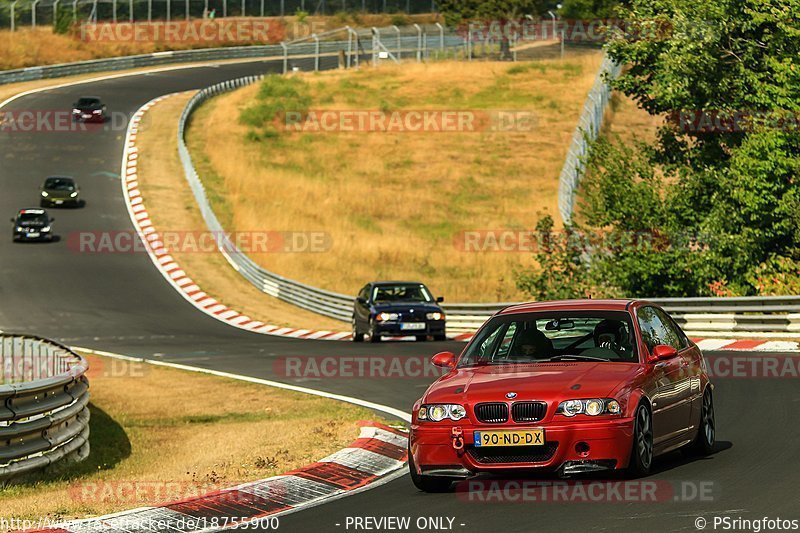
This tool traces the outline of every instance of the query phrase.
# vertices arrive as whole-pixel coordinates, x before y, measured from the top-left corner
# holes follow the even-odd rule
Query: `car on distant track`
[[[103,122],[106,120],[107,108],[102,102],[99,97],[89,96],[78,98],[72,107],[72,117],[75,122]]]
[[[663,309],[643,300],[570,300],[515,305],[498,312],[482,326],[458,358],[450,352],[438,353],[431,362],[450,371],[435,382],[413,406],[408,465],[413,483],[421,490],[431,492],[447,490],[453,481],[484,473],[553,471],[564,477],[587,472],[624,470],[631,478],[648,474],[654,457],[677,449],[702,454],[712,453],[716,432],[712,387],[702,353]]]
[[[41,207],[68,206],[77,206],[81,205],[80,190],[77,184],[73,178],[64,176],[53,176],[46,178],[40,192],[41,197],[40,201]]]
[[[352,337],[354,342],[363,342],[365,333],[370,342],[379,342],[382,336],[415,336],[417,340],[426,340],[429,335],[435,340],[445,340],[446,316],[439,304],[443,301],[443,297],[433,298],[431,291],[421,282],[382,281],[368,283],[359,292],[354,304],[352,319]]]
[[[15,217],[10,219],[13,224],[13,241],[53,241],[53,234],[51,225],[54,219],[49,216],[46,210],[37,208],[20,209]]]

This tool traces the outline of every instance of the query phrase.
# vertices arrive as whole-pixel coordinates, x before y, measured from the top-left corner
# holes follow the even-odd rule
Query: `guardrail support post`
[[[417,58],[417,62],[421,62],[422,46],[422,30],[418,23],[413,24],[417,31],[417,50],[416,54]]]
[[[320,39],[316,33],[311,36],[315,42],[315,68],[314,66],[315,71],[319,71],[320,63]]]
[[[37,22],[36,17],[36,12],[37,4],[38,4],[40,0],[34,0],[32,4],[32,28],[36,28]]]
[[[280,44],[283,49],[283,74],[286,74],[288,71],[288,47],[285,42],[281,42]]]
[[[399,63],[401,62],[402,44],[401,35],[401,31],[397,25],[393,25],[392,27],[396,31],[397,35],[397,62]]]

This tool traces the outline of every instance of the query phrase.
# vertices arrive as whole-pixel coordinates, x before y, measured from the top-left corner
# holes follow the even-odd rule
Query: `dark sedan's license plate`
[[[500,431],[474,431],[474,446],[479,447],[506,446],[540,446],[545,444],[544,429],[539,428],[528,430]]]

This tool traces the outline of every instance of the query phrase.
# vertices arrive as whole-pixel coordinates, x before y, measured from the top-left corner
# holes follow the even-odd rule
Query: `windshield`
[[[46,214],[38,213],[23,213],[18,215],[17,220],[17,224],[23,227],[45,225],[49,222]]]
[[[75,105],[78,107],[87,107],[96,106],[100,105],[100,100],[95,98],[80,98]]]
[[[45,182],[44,188],[49,190],[64,191],[73,191],[75,188],[74,183],[71,179],[65,178],[48,178]]]
[[[459,362],[459,367],[487,364],[496,365],[560,361],[639,362],[629,315],[624,312],[589,311],[566,313],[530,313],[498,316],[494,318],[480,331]]]
[[[401,284],[397,285],[385,285],[375,286],[373,290],[373,302],[397,302],[402,301],[425,302],[432,302],[433,299],[428,290],[423,284]]]

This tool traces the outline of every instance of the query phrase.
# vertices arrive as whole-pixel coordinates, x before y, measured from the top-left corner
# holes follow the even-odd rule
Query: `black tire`
[[[636,410],[634,421],[634,428],[631,455],[628,467],[628,475],[633,478],[643,477],[649,474],[653,459],[653,436],[652,415],[648,406],[644,403],[640,403]]]
[[[711,390],[707,388],[703,396],[701,412],[697,435],[693,442],[684,449],[692,454],[704,456],[711,454],[713,451],[715,441],[716,433],[715,415]]]
[[[379,343],[381,340],[381,336],[376,333],[375,329],[375,325],[373,321],[370,321],[370,323],[368,333],[369,341],[372,343]]]
[[[427,493],[437,493],[448,492],[454,480],[450,478],[444,477],[425,476],[417,473],[412,454],[409,448],[408,453],[408,464],[410,476],[415,487],[420,490]]]
[[[427,341],[427,335],[416,335],[415,337],[415,341],[419,342],[423,342]]]
[[[363,333],[359,332],[357,326],[355,315],[352,319],[352,342],[363,342],[364,338]]]
[[[433,337],[434,341],[439,341],[439,342],[448,340],[445,334],[440,334],[438,335],[434,335]]]

